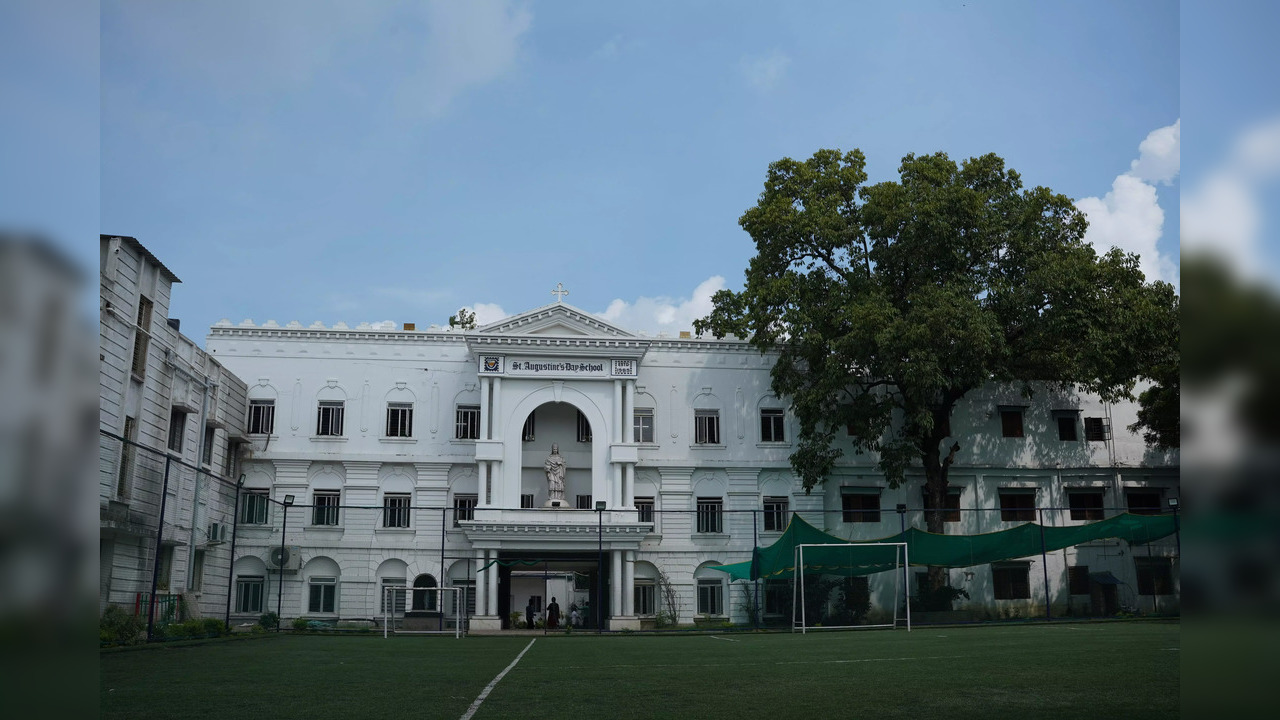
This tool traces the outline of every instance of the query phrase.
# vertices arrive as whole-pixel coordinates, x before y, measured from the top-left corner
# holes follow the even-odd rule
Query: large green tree
[[[1096,393],[1109,402],[1131,397],[1136,379],[1153,376],[1156,365],[1176,357],[1176,294],[1168,283],[1146,283],[1135,256],[1115,250],[1100,256],[1083,239],[1088,223],[1069,198],[1043,187],[1024,188],[1019,175],[991,153],[958,164],[943,154],[904,157],[897,181],[868,185],[863,153],[823,149],[804,162],[785,158],[770,165],[760,201],[739,219],[756,244],[743,292],[718,291],[711,314],[694,324],[699,332],[746,337],[761,350],[779,353],[771,375],[773,391],[789,399],[800,428],[791,463],[808,490],[825,480],[843,453],[837,439],[849,432],[856,452],[873,453],[891,486],[900,485],[909,466],[923,466],[930,506],[943,508],[951,465],[964,457],[964,439],[946,435],[952,410],[964,396],[990,383],[1013,383],[1029,394],[1038,383]],[[943,532],[942,513],[926,513],[929,531]]]

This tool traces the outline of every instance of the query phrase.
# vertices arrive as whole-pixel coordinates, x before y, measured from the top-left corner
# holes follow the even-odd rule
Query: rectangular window
[[[780,532],[786,529],[789,502],[789,498],[782,496],[764,498],[764,531],[769,532]]]
[[[723,585],[721,581],[716,579],[699,579],[697,583],[697,613],[704,615],[718,616],[723,614]]]
[[[478,501],[478,496],[473,494],[455,494],[453,503],[454,513],[454,526],[458,528],[460,520],[474,520],[474,510]]]
[[[145,377],[147,364],[153,307],[153,303],[145,297],[139,296],[131,369],[132,374],[139,378]]]
[[[1070,411],[1068,412],[1059,412],[1055,414],[1058,431],[1059,441],[1072,442],[1078,441],[1078,411]]]
[[[334,614],[336,609],[336,578],[330,577],[313,577],[309,580],[308,587],[309,594],[308,601],[308,612],[319,614]]]
[[[720,444],[720,419],[718,410],[695,410],[695,444]]]
[[[534,506],[534,494],[521,494],[521,503],[520,507],[523,509],[532,509]]]
[[[653,497],[635,497],[634,502],[637,512],[637,522],[654,523],[654,509],[655,505]]]
[[[455,439],[475,440],[480,438],[480,406],[460,405],[456,409],[456,416]]]
[[[239,576],[236,582],[235,608],[237,613],[261,613],[264,587],[264,576]]]
[[[248,434],[271,434],[274,430],[274,422],[275,400],[250,400],[248,416]]]
[[[344,401],[321,401],[318,403],[316,436],[342,436],[345,405]]]
[[[881,523],[880,502],[880,489],[873,488],[843,487],[841,491],[842,511],[842,521],[846,523]]]
[[[123,443],[117,481],[116,496],[122,499],[127,497],[128,493],[129,481],[133,475],[136,458],[136,446],[130,443],[137,440],[137,423],[135,418],[126,416],[124,424],[123,436],[126,441],[132,441]]]
[[[655,615],[656,605],[656,590],[655,585],[651,582],[636,581],[634,588],[634,613],[638,616],[651,616]]]
[[[1068,567],[1068,582],[1070,595],[1090,595],[1092,590],[1089,574],[1089,567],[1082,565],[1077,565]]]
[[[1001,520],[1007,522],[1030,522],[1036,520],[1035,500],[1036,496],[1034,490],[1029,491],[1017,489],[1002,489],[998,491],[1001,513]]]
[[[313,525],[320,526],[338,526],[340,491],[316,491],[313,495]]]
[[[536,428],[535,421],[535,417],[536,413],[531,412],[524,422],[521,435],[522,439],[522,442],[531,442],[535,441]]]
[[[226,450],[224,457],[223,476],[229,478],[234,477],[236,468],[236,460],[239,450],[239,443],[233,440],[228,439]]]
[[[1029,568],[1029,563],[1022,562],[992,564],[994,595],[995,599],[1030,599]]]
[[[1068,490],[1067,495],[1070,512],[1070,519],[1074,520],[1093,521],[1104,519],[1104,494],[1102,490]]]
[[[474,616],[476,608],[475,589],[475,584],[474,580],[457,580],[452,582],[452,586],[460,588],[463,592],[459,593],[465,598],[465,611],[464,616],[469,617]],[[460,599],[457,594],[452,594],[450,611],[451,617],[457,614],[457,604]]]
[[[784,411],[780,409],[766,408],[760,410],[760,422],[761,442],[785,442],[784,423]]]
[[[160,560],[156,585],[158,589],[168,591],[170,587],[171,578],[174,555],[174,545],[165,545],[160,552]]]
[[[697,533],[722,533],[723,503],[722,498],[714,497],[697,497]]]
[[[269,503],[267,491],[245,491],[241,498],[239,523],[261,525],[268,523],[268,513]]]
[[[205,550],[201,549],[197,549],[194,553],[190,582],[191,589],[198,592],[202,590],[205,555]]]
[[[1167,557],[1148,557],[1138,556],[1134,558],[1137,577],[1137,591],[1139,595],[1169,595],[1173,593],[1172,559]]]
[[[386,438],[411,438],[413,433],[413,403],[388,403],[387,409]]]
[[[185,431],[185,422],[187,413],[181,409],[173,408],[171,411],[168,441],[167,446],[169,450],[179,453],[181,453],[183,448]]]
[[[1110,422],[1108,418],[1096,417],[1088,417],[1084,418],[1085,440],[1092,442],[1097,441],[1104,442],[1110,439]]]
[[[403,588],[407,583],[405,578],[381,578],[379,612],[386,613],[388,599],[392,601],[392,613],[401,615],[405,612],[407,591],[403,589],[391,590],[387,588]]]
[[[592,503],[592,495],[588,494],[580,494],[576,496],[576,505],[577,509],[586,509],[590,510],[595,508]]]
[[[944,506],[941,510],[942,518],[944,523],[958,523],[961,519],[961,488],[953,487],[948,487],[944,501]],[[922,487],[923,506],[925,511],[926,522],[938,509],[934,508],[930,494]]]
[[[1126,493],[1127,507],[1129,513],[1141,515],[1157,515],[1161,513],[1161,505],[1162,493],[1158,491],[1131,491]]]
[[[213,452],[216,436],[216,429],[212,426],[206,426],[204,433],[203,442],[201,452],[201,461],[203,465],[212,467]]]
[[[1023,426],[1023,408],[1009,408],[1000,408],[1000,414],[1002,429],[1002,436],[1008,438],[1020,438],[1024,437]]]
[[[633,415],[633,442],[638,443],[654,443],[654,412],[652,408],[635,408]]]
[[[383,528],[410,528],[410,494],[385,493],[384,498]]]
[[[580,410],[577,413],[577,441],[583,443],[588,443],[592,442],[592,431],[590,423],[584,414]]]

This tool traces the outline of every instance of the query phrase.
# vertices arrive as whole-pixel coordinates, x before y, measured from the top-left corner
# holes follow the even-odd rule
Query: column
[[[623,471],[624,463],[611,463],[611,501],[608,508],[612,509],[623,505],[622,489],[623,479]]]
[[[496,440],[502,440],[502,429],[503,423],[501,409],[501,377],[495,377],[491,379],[493,385],[491,394],[493,407],[492,418],[491,439]]]
[[[611,566],[610,570],[611,576],[611,617],[617,617],[625,614],[622,604],[622,568],[623,562],[622,551],[618,550],[610,550]]]
[[[623,410],[623,421],[622,426],[623,438],[623,442],[630,443],[634,443],[634,434],[633,430],[634,418],[634,410],[635,380],[626,380],[624,387]]]
[[[490,439],[489,427],[492,414],[489,407],[490,401],[490,378],[481,378],[481,394],[480,409],[481,413],[479,434],[481,439]]]
[[[623,506],[630,508],[634,508],[634,495],[635,463],[626,463],[623,468],[624,475],[623,482]]]
[[[483,507],[489,507],[490,501],[488,489],[489,485],[489,463],[486,461],[478,461],[478,504]]]
[[[623,405],[623,380],[614,380],[614,389],[613,416],[614,420],[611,435],[611,442],[615,444],[622,442],[622,424],[619,418]]]
[[[635,616],[634,601],[634,578],[635,560],[636,552],[632,550],[624,551],[623,584],[622,588],[624,615],[631,617]]]
[[[476,595],[475,602],[476,614],[483,615],[486,613],[487,603],[488,570],[481,570],[485,564],[486,551],[478,550],[475,562],[476,569],[475,578],[475,583],[473,589]]]
[[[489,590],[487,594],[488,606],[487,615],[493,616],[497,616],[498,612],[499,572],[499,567],[496,563],[498,556],[498,550],[490,550],[490,561],[496,562],[489,569],[488,582],[489,580]]]

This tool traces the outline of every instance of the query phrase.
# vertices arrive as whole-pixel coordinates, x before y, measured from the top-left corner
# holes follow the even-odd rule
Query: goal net
[[[910,608],[906,602],[905,570],[909,563],[907,543],[845,543],[841,544],[799,544],[795,546],[795,561],[792,588],[792,631],[839,629],[896,628],[903,621],[907,630],[911,631]]]
[[[387,585],[382,588],[382,610],[384,638],[394,634],[453,634],[457,639],[463,635],[467,587],[443,587],[417,588],[406,586]]]

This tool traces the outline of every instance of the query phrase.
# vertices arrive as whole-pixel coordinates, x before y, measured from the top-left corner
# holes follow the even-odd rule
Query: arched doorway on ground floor
[[[554,597],[559,609],[558,629],[563,629],[577,608],[581,621],[575,629],[591,630],[608,627],[610,589],[610,553],[606,552],[602,560],[596,552],[583,551],[557,552],[523,551],[500,551],[498,557],[498,610],[503,629],[513,629],[512,614],[517,613],[516,629],[525,621],[529,602],[533,600],[535,620],[545,624],[548,618],[548,608]]]

